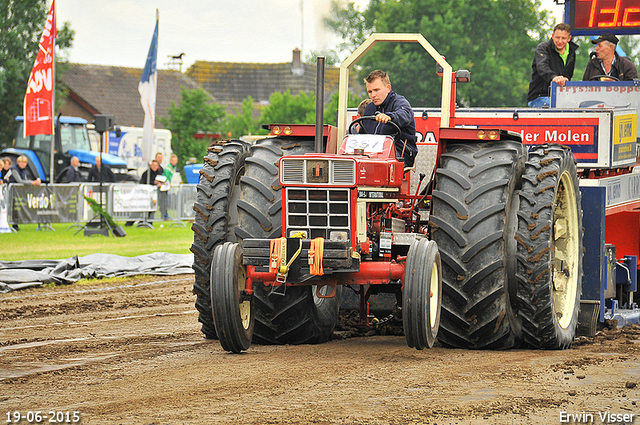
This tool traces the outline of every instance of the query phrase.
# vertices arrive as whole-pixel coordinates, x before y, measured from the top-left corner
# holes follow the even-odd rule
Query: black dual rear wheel
[[[517,268],[519,315],[521,319],[524,341],[529,347],[545,349],[563,349],[571,346],[577,330],[583,268],[583,237],[581,200],[574,157],[570,149],[564,146],[551,144],[532,147],[523,179],[518,217],[517,250]]]
[[[249,144],[239,140],[218,142],[218,143],[209,147],[207,155],[204,159],[204,165],[200,172],[200,181],[197,187],[197,195],[193,208],[195,215],[193,226],[194,240],[191,249],[194,255],[194,261],[193,266],[195,277],[193,292],[196,296],[195,306],[199,313],[198,319],[202,326],[201,330],[207,338],[217,338],[211,305],[210,281],[211,273],[211,261],[215,247],[227,241],[235,241],[234,223],[237,219],[237,201],[240,193],[238,184],[241,177],[244,173],[245,161],[249,154]]]
[[[441,157],[433,193],[430,221],[432,239],[437,242],[442,260],[443,291],[442,298],[442,309],[438,339],[444,346],[478,349],[507,349],[518,345],[521,338],[520,324],[517,315],[515,271],[515,235],[517,223],[518,190],[527,155],[525,147],[519,141],[500,141],[485,143],[449,143]]]
[[[207,338],[216,338],[215,314],[211,302],[214,293],[212,272],[217,263],[211,261],[216,247],[228,241],[237,243],[246,238],[261,238],[270,239],[282,235],[282,204],[278,173],[279,159],[285,155],[302,154],[313,151],[314,143],[312,139],[307,140],[279,137],[261,140],[252,146],[240,141],[223,142],[210,148],[203,167],[195,206],[196,216],[193,227],[194,241],[191,250],[194,254],[194,260],[196,305],[203,332]],[[322,298],[317,296],[315,287],[266,288],[262,283],[255,283],[252,304],[252,318],[255,322],[254,342],[265,344],[288,344],[321,343],[329,340],[337,324],[342,290],[340,285],[334,298]],[[236,349],[244,345],[232,344]]]
[[[270,288],[257,281],[254,285],[255,325],[253,341],[260,344],[288,344],[321,343],[329,341],[338,322],[338,316],[341,300],[342,287],[338,286],[336,296],[332,298],[322,298],[318,297],[314,286]],[[239,238],[261,238],[270,239],[282,236],[282,192],[279,182],[278,165],[281,157],[287,155],[299,155],[314,151],[314,140],[281,137],[263,140],[251,147],[251,156],[247,158],[245,172],[239,181],[241,193],[238,203],[238,224],[234,231]]]

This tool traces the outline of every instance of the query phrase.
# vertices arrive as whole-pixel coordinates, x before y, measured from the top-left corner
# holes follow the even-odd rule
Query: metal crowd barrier
[[[99,202],[99,185],[94,183],[83,183],[79,184],[55,184],[36,186],[17,184],[10,184],[6,189],[7,219],[10,224],[25,224],[76,223],[77,227],[92,220],[95,215],[88,202],[84,199],[84,195],[92,198]],[[129,189],[141,189],[143,187],[128,183],[103,184],[103,207],[106,203],[106,210],[116,221],[135,222],[146,220],[150,222],[164,221],[162,212],[166,211],[166,220],[172,221],[171,225],[184,225],[183,221],[193,221],[195,214],[193,208],[197,192],[195,184],[183,184],[172,187],[166,192],[147,198],[137,196],[135,201],[149,206],[135,211],[136,205],[125,208],[121,205],[115,206],[114,199],[121,199],[118,196],[114,197],[114,191],[125,192]]]

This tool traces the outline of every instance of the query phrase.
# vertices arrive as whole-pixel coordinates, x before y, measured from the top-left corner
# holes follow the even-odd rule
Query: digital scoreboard
[[[569,18],[568,22],[572,29],[572,34],[577,35],[598,35],[604,32],[610,32],[616,34],[636,34],[640,33],[640,0],[571,0],[566,3],[565,16]]]

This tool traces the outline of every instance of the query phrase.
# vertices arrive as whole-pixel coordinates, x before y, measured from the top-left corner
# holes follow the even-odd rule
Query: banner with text
[[[24,136],[43,134],[47,135],[53,134],[54,124],[54,97],[55,73],[54,62],[56,30],[55,1],[52,1],[51,6],[43,32],[39,42],[39,49],[29,79],[23,103],[24,125]]]
[[[113,184],[113,212],[117,213],[128,212],[151,212],[157,210],[157,199],[158,193],[157,186],[151,185]]]
[[[15,184],[11,186],[12,212],[11,221],[18,224],[64,222],[74,222],[78,221],[78,197],[79,185],[58,185],[54,186],[48,185],[37,186],[29,185],[19,185]]]

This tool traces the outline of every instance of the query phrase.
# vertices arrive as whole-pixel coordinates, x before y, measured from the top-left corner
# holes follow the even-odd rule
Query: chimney
[[[295,48],[293,51],[293,57],[292,66],[295,68],[299,68],[301,65],[301,51],[299,48]]]
[[[301,61],[301,51],[298,47],[293,50],[292,70],[293,75],[300,75],[304,74],[304,67]]]

